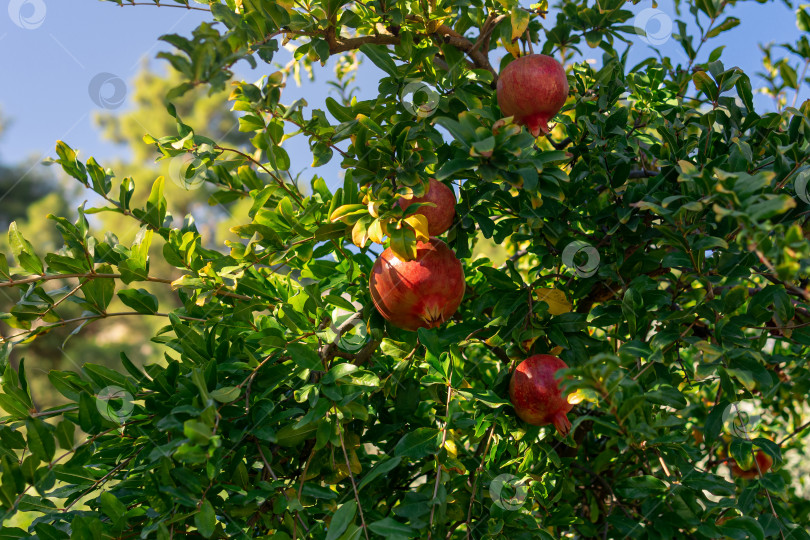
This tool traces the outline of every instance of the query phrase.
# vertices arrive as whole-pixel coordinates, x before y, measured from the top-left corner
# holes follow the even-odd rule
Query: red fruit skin
[[[562,436],[566,436],[572,427],[566,415],[573,407],[561,393],[559,386],[559,380],[555,376],[557,370],[569,367],[560,358],[550,355],[540,354],[529,357],[518,365],[512,375],[509,387],[509,396],[518,416],[524,421],[530,424],[540,426],[553,424]]]
[[[419,208],[415,213],[423,215],[428,220],[429,236],[439,236],[448,230],[452,225],[455,214],[456,199],[452,189],[440,182],[431,178],[428,187],[428,192],[422,197],[416,197],[409,200],[403,198],[399,199],[398,204],[403,210],[407,209],[411,204],[427,202],[434,203],[435,207],[424,206]]]
[[[742,469],[734,459],[730,460],[730,466],[732,475],[744,479],[750,479],[757,478],[760,474],[764,474],[769,471],[773,463],[773,459],[763,451],[759,450],[755,456],[756,463],[752,465],[750,469]]]
[[[517,58],[505,67],[499,77],[497,84],[497,99],[504,116],[514,116],[516,123],[527,127],[534,137],[549,132],[548,122],[564,105],[569,92],[569,86],[563,66],[554,59],[545,55],[533,54]]]
[[[455,313],[464,297],[465,281],[462,265],[453,252],[445,243],[436,238],[431,238],[429,242],[417,242],[417,257],[411,261],[401,261],[388,247],[373,264],[370,280],[370,291],[375,306],[382,316],[396,326],[405,330],[414,331],[421,327],[432,328],[440,325]]]

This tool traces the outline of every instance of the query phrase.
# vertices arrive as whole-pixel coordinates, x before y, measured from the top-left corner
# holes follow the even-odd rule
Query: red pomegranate
[[[763,451],[759,450],[755,456],[756,463],[753,463],[749,469],[742,469],[734,459],[729,460],[732,475],[744,479],[752,479],[758,477],[760,474],[764,474],[769,471],[773,463],[773,459]]]
[[[375,262],[370,276],[370,291],[375,306],[382,316],[398,327],[415,332],[419,327],[432,328],[438,326],[453,315],[462,301],[465,290],[465,280],[461,263],[445,243],[438,239],[432,237],[429,242],[418,242],[416,259],[409,261],[402,261],[388,247]]]
[[[533,54],[517,58],[505,67],[499,77],[497,84],[497,99],[504,116],[514,116],[516,123],[526,126],[536,138],[541,133],[548,133],[548,122],[563,106],[568,95],[569,87],[566,75],[562,65],[554,59],[545,55]]]
[[[398,204],[404,210],[413,203],[434,203],[436,207],[426,206],[421,207],[414,213],[423,215],[428,220],[429,236],[437,236],[442,234],[448,230],[451,226],[455,215],[455,209],[456,199],[452,189],[440,182],[431,178],[429,182],[427,193],[422,197],[416,197],[409,200],[404,198],[399,199]]]
[[[550,355],[540,354],[529,357],[518,365],[511,377],[509,388],[510,399],[519,417],[524,421],[530,424],[539,426],[553,424],[562,436],[566,436],[570,430],[571,424],[566,415],[573,407],[562,394],[555,376],[557,371],[568,367],[560,358]]]

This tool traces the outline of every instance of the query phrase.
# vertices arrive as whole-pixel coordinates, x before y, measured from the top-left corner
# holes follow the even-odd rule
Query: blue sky
[[[101,159],[127,155],[126,149],[103,142],[92,120],[93,112],[101,108],[90,96],[91,83],[96,77],[96,85],[113,76],[129,82],[145,59],[161,70],[166,62],[154,59],[158,51],[169,49],[157,36],[167,33],[189,34],[199,23],[209,17],[208,13],[175,8],[146,6],[119,7],[112,3],[95,0],[10,0],[8,13],[0,9],[0,70],[3,74],[0,86],[0,110],[13,122],[0,141],[0,163],[15,163],[22,160],[52,156],[56,139],[65,140],[86,158],[93,155]],[[761,66],[757,43],[795,41],[799,34],[793,12],[779,2],[765,5],[751,1],[738,4],[729,13],[741,18],[742,24],[713,41],[700,52],[703,61],[716,44],[728,45],[723,58],[727,66],[738,65],[751,75]],[[288,85],[282,100],[288,104],[302,96],[313,106],[320,107],[325,96],[324,82],[332,74],[330,69],[302,88]],[[360,78],[361,97],[373,97],[380,72],[367,61]],[[250,81],[275,70],[261,63],[256,71],[242,63],[237,66],[237,74]],[[108,100],[126,99],[126,89],[107,85],[101,87]],[[311,164],[311,156],[296,154],[299,146],[291,151],[294,170]],[[682,58],[673,39],[661,46],[676,61]],[[661,2],[657,8],[674,16],[674,6],[669,2]],[[644,0],[631,8],[637,13],[652,6],[650,0]],[[583,46],[585,55],[600,58],[601,52]],[[646,47],[638,47],[631,58],[643,59]],[[771,101],[760,95],[759,106],[772,107]],[[125,100],[118,110],[124,110],[132,104]],[[655,22],[651,32],[658,30]]]

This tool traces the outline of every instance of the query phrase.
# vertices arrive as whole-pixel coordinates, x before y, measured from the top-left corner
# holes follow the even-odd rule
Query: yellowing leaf
[[[515,7],[511,13],[512,39],[514,41],[526,32],[526,30],[530,21],[530,13],[518,7]]]
[[[365,246],[369,238],[369,232],[368,230],[371,220],[375,219],[370,216],[364,216],[355,224],[352,230],[352,242],[357,246],[361,248]]]
[[[558,347],[554,347],[549,353],[551,355],[557,356],[558,355],[562,352],[563,348],[560,346],[556,346]]]
[[[575,405],[581,402],[585,399],[585,396],[580,389],[567,396],[567,402],[570,404]]]
[[[425,241],[429,241],[428,226],[428,220],[424,215],[418,214],[412,214],[403,220],[414,230],[417,240]]]
[[[351,468],[352,473],[357,474],[362,473],[362,466],[357,455],[356,451],[352,448],[348,451]]]
[[[558,315],[572,311],[572,305],[563,292],[559,290],[551,288],[539,288],[535,291],[539,302],[540,301],[546,302],[549,306],[549,313],[553,315]]]
[[[520,56],[520,49],[517,42],[510,42],[512,41],[507,42],[507,41],[502,39],[501,42],[504,48],[516,58]]]
[[[458,456],[457,455],[457,448],[455,443],[453,440],[447,439],[445,442],[444,447],[447,451],[450,456],[454,457]]]
[[[366,209],[365,205],[359,204],[349,204],[347,205],[343,205],[334,210],[330,217],[330,221],[333,222],[343,219],[354,213]]]
[[[383,244],[383,239],[384,233],[380,218],[375,220],[368,228],[368,238],[374,242],[379,244]]]
[[[379,209],[381,205],[382,204],[378,201],[372,201],[368,202],[368,210],[371,215],[376,218],[379,217]]]

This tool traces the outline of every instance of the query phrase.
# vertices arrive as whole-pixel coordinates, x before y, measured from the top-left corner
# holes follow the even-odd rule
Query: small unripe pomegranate
[[[431,328],[439,326],[456,312],[463,298],[465,290],[465,279],[461,263],[450,248],[438,238],[431,238],[429,242],[417,242],[417,254],[415,259],[410,261],[402,261],[388,247],[373,264],[370,280],[370,291],[375,306],[382,316],[398,327],[410,331],[416,331],[419,327]]]
[[[497,99],[504,116],[514,116],[516,123],[526,126],[535,137],[549,132],[548,123],[559,111],[565,103],[569,90],[566,74],[561,64],[549,56],[538,54],[533,54],[517,58],[505,67],[497,81]]]
[[[429,182],[427,193],[421,197],[415,197],[411,199],[400,198],[398,201],[399,206],[404,210],[414,203],[434,203],[436,207],[426,206],[421,207],[414,213],[423,215],[428,220],[428,234],[431,236],[437,236],[442,234],[448,230],[452,225],[455,214],[455,209],[456,199],[452,189],[441,182],[431,178]]]
[[[566,415],[573,407],[562,394],[559,385],[559,381],[555,376],[557,371],[568,367],[560,358],[550,355],[540,354],[529,357],[518,365],[512,375],[509,386],[509,396],[518,416],[524,421],[530,424],[540,426],[552,424],[562,436],[566,436],[570,430],[571,424]]]
[[[773,463],[773,459],[763,451],[760,450],[755,453],[755,459],[756,463],[752,463],[751,468],[747,469],[742,469],[735,460],[731,459],[729,462],[732,475],[744,479],[752,479],[758,477],[760,474],[764,474],[769,471]]]

